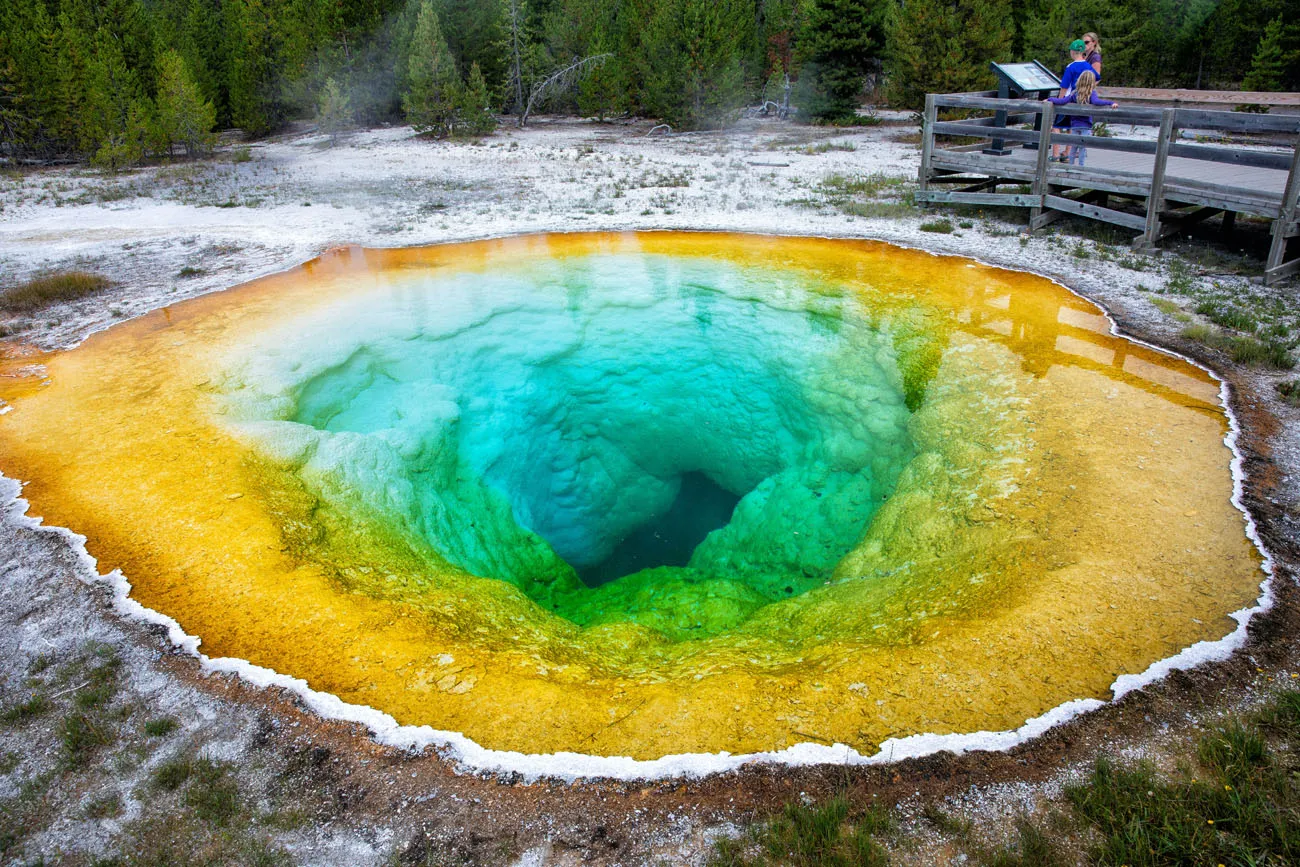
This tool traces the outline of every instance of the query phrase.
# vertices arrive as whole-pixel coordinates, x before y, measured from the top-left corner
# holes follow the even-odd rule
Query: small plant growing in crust
[[[1276,388],[1283,401],[1292,406],[1300,406],[1300,379],[1285,381],[1277,384]]]
[[[49,709],[50,703],[43,694],[34,694],[29,699],[4,709],[0,714],[0,723],[6,726],[20,725],[41,715]]]
[[[0,294],[0,311],[11,313],[30,313],[58,303],[75,300],[104,291],[112,284],[102,276],[80,271],[70,271],[35,278]]]
[[[159,717],[145,722],[144,729],[145,734],[151,737],[164,737],[173,732],[179,728],[179,723],[173,717]]]
[[[937,219],[921,223],[919,227],[921,231],[936,233],[951,234],[954,230],[954,225],[949,219]]]
[[[88,818],[95,819],[113,818],[122,814],[123,806],[120,795],[116,793],[111,793],[94,798],[87,804],[85,812]]]

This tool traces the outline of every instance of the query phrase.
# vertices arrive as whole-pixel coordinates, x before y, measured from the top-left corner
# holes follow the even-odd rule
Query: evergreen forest
[[[1099,33],[1105,64],[1104,85],[1300,91],[1300,0],[5,0],[0,6],[0,160],[77,159],[115,169],[154,156],[201,154],[213,147],[215,130],[238,129],[252,136],[266,135],[295,120],[313,120],[331,136],[350,126],[406,122],[430,136],[478,135],[491,130],[498,116],[546,111],[601,118],[635,115],[657,118],[679,130],[727,125],[745,105],[789,100],[805,122],[851,122],[867,88],[896,107],[917,107],[926,93],[982,89],[993,84],[987,61],[1038,59],[1056,69],[1065,64],[1068,41],[1089,30]]]

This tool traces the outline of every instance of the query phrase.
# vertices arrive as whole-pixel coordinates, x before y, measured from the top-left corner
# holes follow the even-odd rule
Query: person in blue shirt
[[[1086,72],[1096,75],[1092,67],[1086,60],[1086,46],[1083,40],[1075,39],[1069,47],[1072,62],[1065,67],[1061,76],[1061,89],[1058,96],[1072,102],[1078,78],[1082,73]],[[1066,132],[1071,124],[1068,117],[1059,115],[1054,119],[1053,132]],[[1059,159],[1066,154],[1066,146],[1053,144],[1052,159]]]

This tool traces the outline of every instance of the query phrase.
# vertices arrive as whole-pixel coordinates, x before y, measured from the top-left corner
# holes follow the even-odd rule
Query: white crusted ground
[[[44,270],[78,267],[107,275],[116,285],[103,295],[0,324],[16,339],[46,348],[67,347],[123,318],[297,264],[334,245],[400,246],[538,231],[669,228],[727,230],[876,238],[1040,272],[1105,305],[1123,325],[1150,340],[1183,347],[1182,323],[1153,306],[1146,290],[1164,283],[1167,257],[1157,257],[1136,271],[1127,251],[1064,231],[1027,238],[993,213],[958,218],[952,235],[920,230],[928,215],[913,211],[889,218],[853,217],[836,206],[837,178],[914,178],[919,158],[916,129],[905,113],[883,113],[883,125],[839,132],[752,121],[728,132],[646,137],[650,123],[599,124],[543,118],[522,131],[509,126],[476,144],[420,141],[405,127],[359,132],[334,148],[310,133],[226,148],[211,162],[154,167],[115,177],[76,168],[0,176],[0,290]],[[486,845],[470,850],[470,860],[561,864],[578,857],[610,862],[701,860],[710,835],[746,814],[727,808],[728,798],[614,804],[599,790],[547,800],[536,793],[506,797],[492,781],[449,779],[434,759],[409,774],[396,758],[347,758],[347,775],[365,776],[359,809],[321,809],[322,794],[348,788],[295,765],[299,742],[279,704],[267,710],[200,682],[190,662],[168,658],[162,636],[114,616],[103,593],[80,584],[79,562],[63,537],[37,531],[11,511],[0,524],[0,705],[7,707],[25,695],[28,666],[40,655],[67,661],[91,638],[117,649],[124,661],[123,700],[182,721],[174,740],[135,749],[136,758],[63,780],[25,845],[26,858],[68,851],[107,852],[149,804],[149,775],[171,754],[194,749],[241,764],[240,779],[253,792],[281,792],[280,779],[305,779],[313,820],[293,830],[267,832],[305,863],[380,864],[394,853],[460,851],[467,829],[485,823],[476,802],[498,800]],[[76,694],[75,682],[47,719],[27,726],[0,727],[0,769],[17,762],[0,777],[0,799],[22,796],[22,785],[59,768],[59,729],[55,718]],[[1272,385],[1283,375],[1241,371],[1253,401],[1280,421],[1269,439],[1283,481],[1278,509],[1295,519],[1300,478],[1300,411],[1279,403]],[[1049,793],[1066,769],[1047,788],[1010,779],[950,802],[952,807],[1001,818]],[[121,793],[125,812],[116,818],[87,819],[85,804],[109,791]],[[1225,291],[1264,291],[1241,278],[1207,269],[1193,279],[1222,283]],[[1133,734],[1134,750],[1159,752],[1158,732]],[[1296,307],[1295,284],[1265,295]],[[879,195],[894,198],[902,187],[885,183]]]

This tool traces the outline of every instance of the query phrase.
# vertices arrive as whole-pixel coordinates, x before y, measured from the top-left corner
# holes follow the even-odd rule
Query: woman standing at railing
[[[1085,60],[1093,69],[1098,81],[1101,81],[1101,74],[1102,60],[1098,35],[1094,32],[1088,32],[1083,35],[1082,40],[1084,42],[1086,55]]]
[[[1055,105],[1078,104],[1114,107],[1119,103],[1103,99],[1095,92],[1097,78],[1090,69],[1080,73],[1075,83],[1073,94],[1048,98],[1044,100]],[[1092,120],[1090,116],[1070,115],[1064,130],[1069,133],[1084,136],[1092,136]],[[1080,146],[1067,146],[1068,156],[1064,153],[1057,157],[1060,161],[1083,166],[1086,158],[1086,149]],[[1057,117],[1058,125],[1061,118]]]

